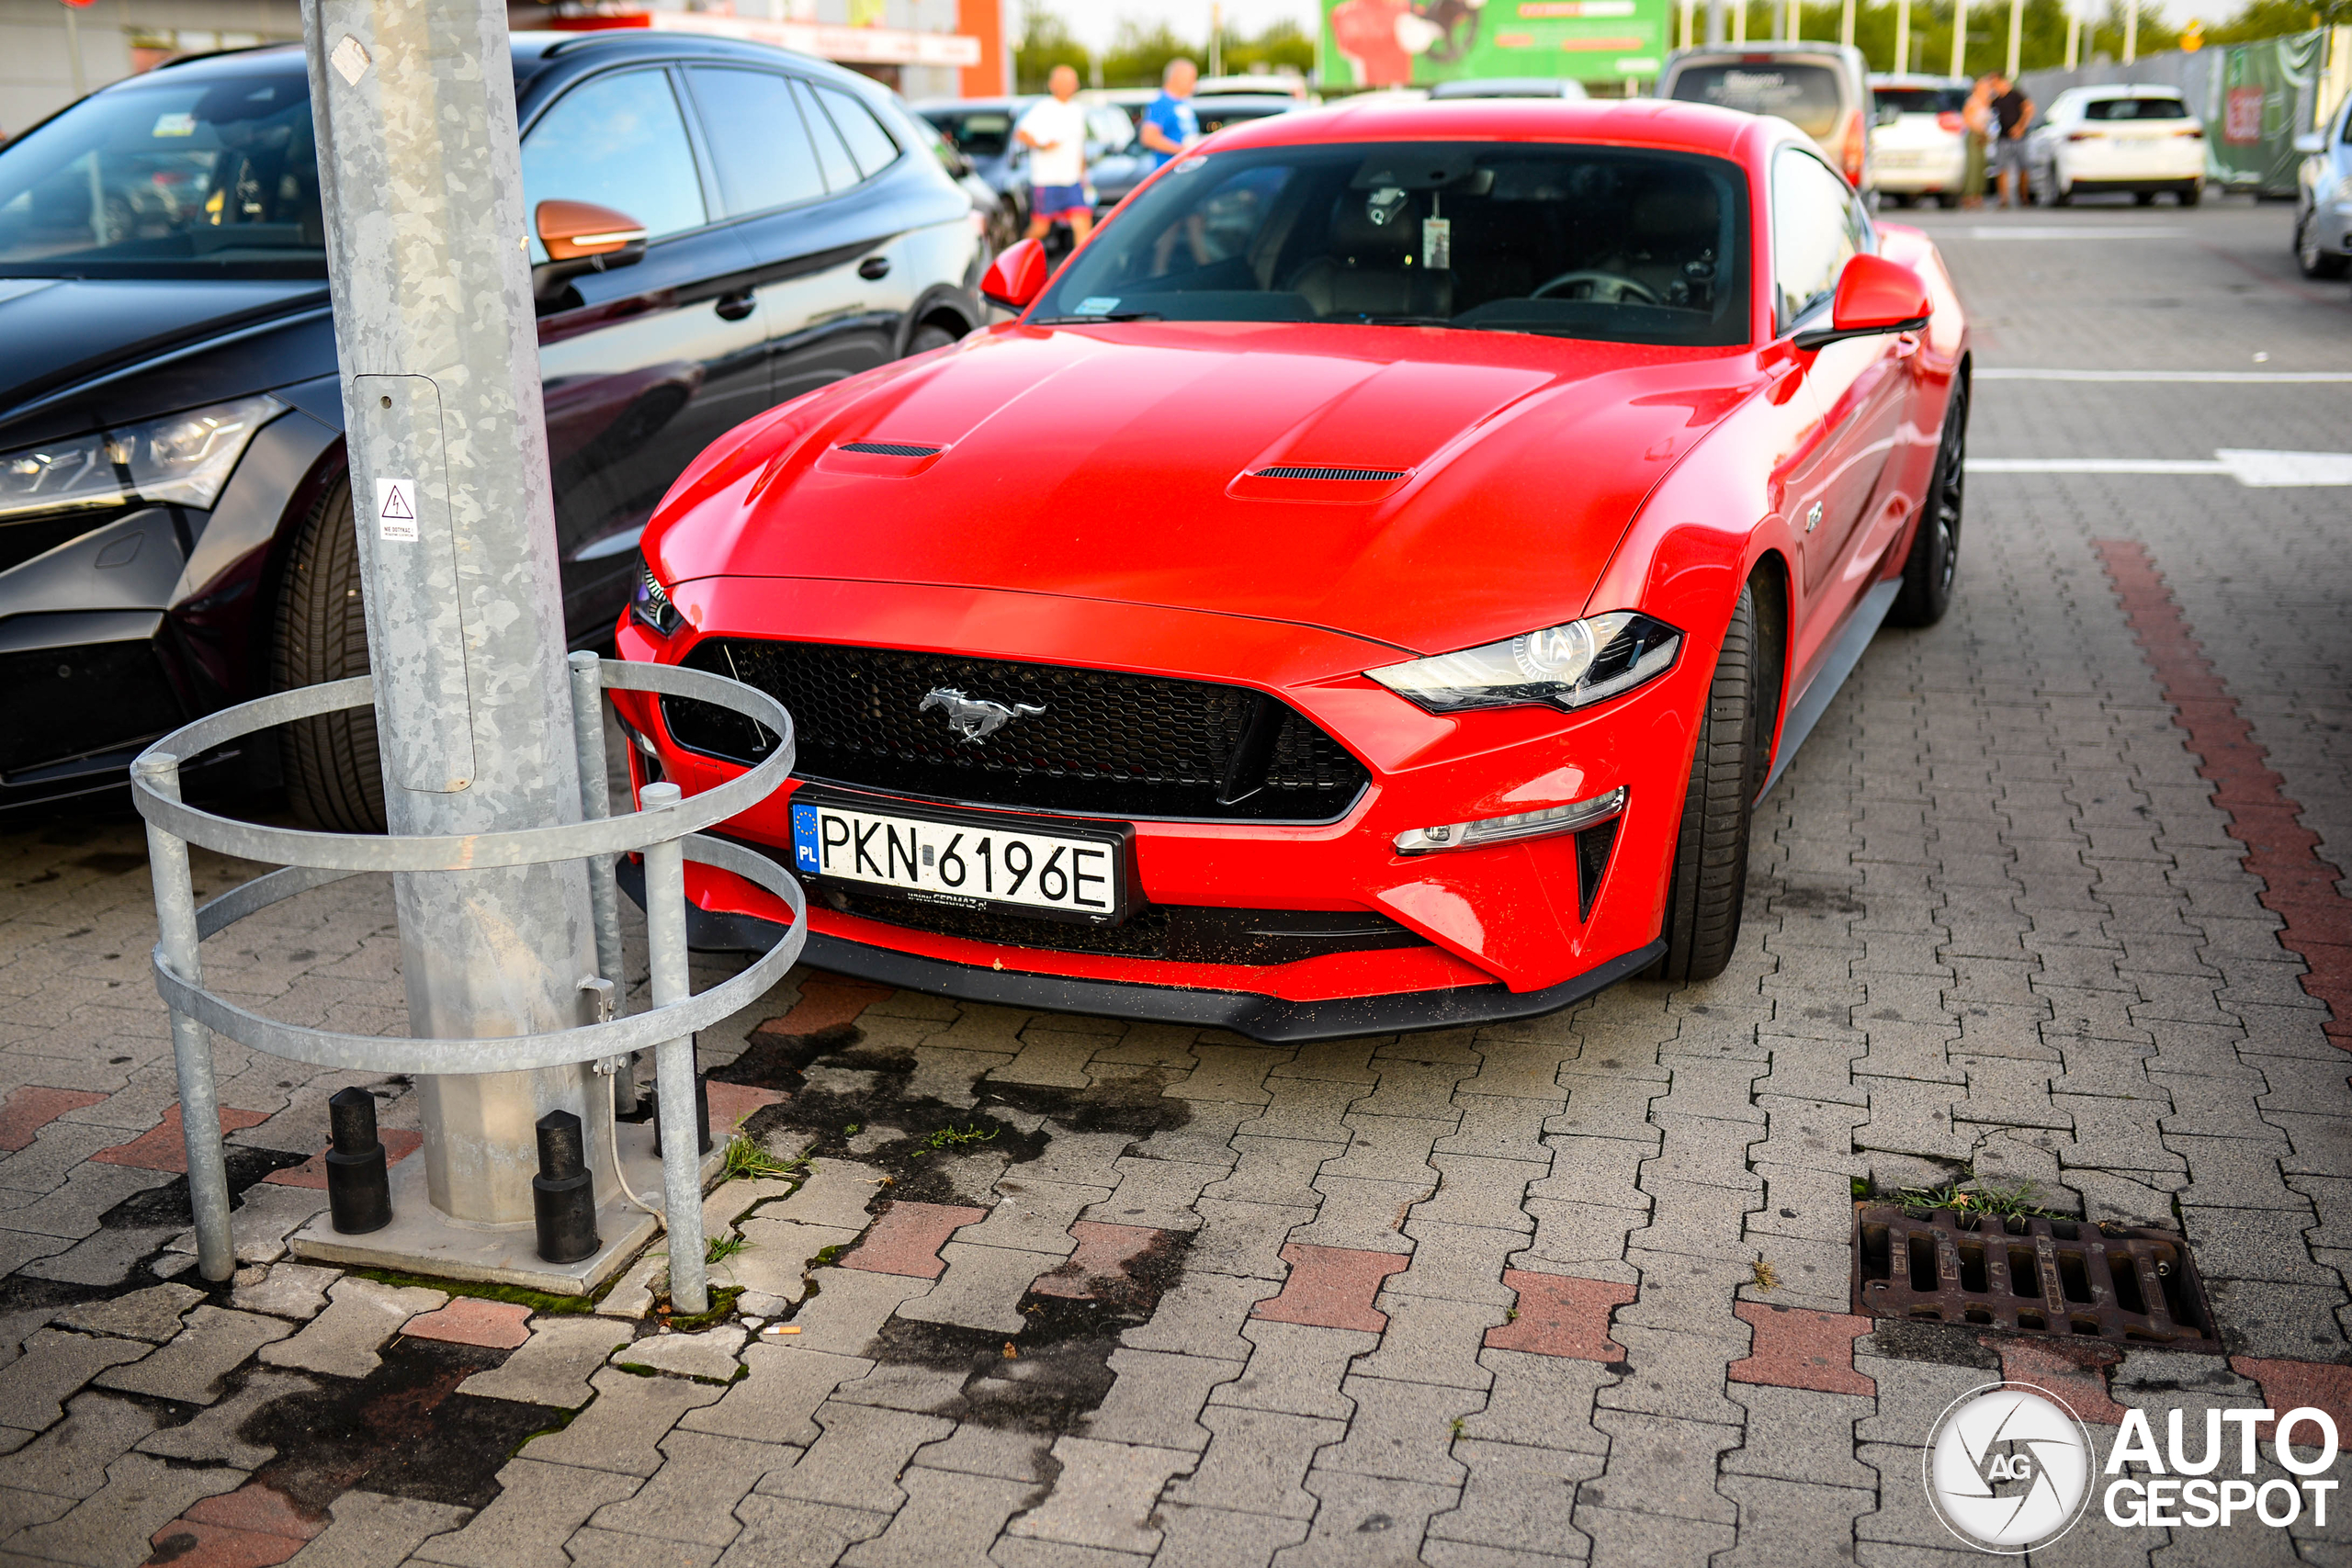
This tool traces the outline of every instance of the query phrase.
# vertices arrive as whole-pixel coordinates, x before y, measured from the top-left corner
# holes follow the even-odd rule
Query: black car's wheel
[[[910,355],[946,346],[957,341],[956,335],[944,328],[934,323],[925,322],[917,325],[910,339],[907,353]]]
[[[2317,279],[2332,279],[2344,276],[2352,264],[2352,258],[2323,250],[2319,243],[2314,212],[2302,214],[2298,220],[2295,232],[2295,253],[2300,270],[2305,277]]]
[[[1966,425],[1969,408],[1967,381],[1955,382],[1923,511],[1904,570],[1901,590],[1887,616],[1891,625],[1922,628],[1939,622],[1949,606],[1955,578],[1963,508]]]
[[[368,673],[369,666],[356,538],[347,474],[325,490],[300,526],[282,585],[273,660],[274,684],[283,690]],[[289,724],[281,730],[281,758],[289,807],[304,824],[331,831],[381,832],[386,825],[382,782],[373,708],[363,707]]]
[[[1676,983],[1711,978],[1725,969],[1736,944],[1744,900],[1752,805],[1767,776],[1777,701],[1767,689],[1754,587],[1743,587],[1724,640],[1704,708],[1675,849],[1662,933],[1668,951],[1644,976]]]

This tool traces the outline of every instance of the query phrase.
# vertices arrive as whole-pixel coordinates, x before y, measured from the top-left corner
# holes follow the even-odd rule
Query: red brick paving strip
[[[100,1102],[110,1097],[105,1093],[55,1089],[28,1084],[11,1091],[0,1108],[0,1151],[16,1152],[30,1145],[40,1130],[67,1111]]]
[[[2318,854],[2319,835],[2301,824],[2301,806],[2283,793],[2283,778],[2269,768],[2267,754],[2200,647],[2172,593],[2142,544],[2125,540],[2094,540],[2093,546],[2111,579],[2131,625],[2190,750],[2200,757],[2199,775],[2216,784],[2213,803],[2224,814],[2226,832],[2247,847],[2244,866],[2266,884],[2261,904],[2284,918],[2279,944],[2306,962],[2303,989],[2332,1010],[2325,1031],[2336,1043],[2352,1049],[2352,907],[2336,887],[2344,873]]]
[[[1736,1302],[1734,1313],[1754,1328],[1750,1356],[1729,1365],[1725,1376],[1733,1382],[1871,1396],[1877,1393],[1875,1381],[1853,1368],[1853,1342],[1873,1325],[1869,1317],[1779,1306],[1770,1303]]]
[[[1518,1292],[1517,1317],[1487,1332],[1485,1347],[1616,1364],[1625,1359],[1625,1350],[1610,1337],[1610,1318],[1614,1307],[1634,1302],[1637,1292],[1633,1285],[1506,1269],[1501,1282]]]
[[[707,1083],[711,1135],[716,1143],[723,1145],[731,1138],[749,1117],[760,1110],[788,1099],[783,1091],[759,1087],[721,1082],[714,1079]]]
[[[301,1165],[272,1172],[262,1179],[266,1182],[305,1189],[324,1190],[327,1184],[324,1150]],[[388,1165],[396,1164],[421,1146],[421,1133],[398,1129],[379,1129],[379,1140],[386,1152]]]
[[[2264,1404],[2281,1416],[2296,1408],[2313,1407],[2325,1411],[2336,1424],[2339,1434],[2352,1434],[2352,1367],[2290,1360],[2233,1357],[2229,1362],[2234,1371],[2259,1382],[2264,1392]],[[2312,1427],[2298,1424],[2292,1439],[2301,1447],[2314,1434]],[[2269,1442],[2275,1423],[2266,1423],[2255,1429],[2259,1441]]]
[[[1072,1299],[1091,1299],[1095,1295],[1091,1281],[1102,1277],[1127,1278],[1126,1264],[1154,1244],[1161,1234],[1158,1229],[1079,1220],[1070,1226],[1069,1233],[1079,1244],[1069,1262],[1036,1280],[1033,1287],[1035,1293]]]
[[[857,1247],[839,1259],[841,1267],[915,1278],[938,1279],[946,1267],[938,1256],[939,1248],[958,1227],[985,1219],[988,1212],[980,1208],[894,1201],[888,1202]]]
[[[853,1022],[868,1006],[892,994],[891,989],[833,976],[812,976],[802,983],[798,1000],[786,1014],[762,1023],[754,1032],[795,1037],[804,1036]]]
[[[230,1493],[200,1500],[177,1519],[155,1531],[150,1541],[155,1551],[150,1562],[169,1562],[176,1568],[264,1568],[287,1561],[326,1529],[327,1520],[301,1517],[283,1495],[262,1485],[250,1484]]]
[[[1250,1316],[1263,1320],[1381,1332],[1387,1326],[1387,1315],[1372,1305],[1385,1278],[1409,1268],[1410,1257],[1385,1252],[1339,1248],[1295,1243],[1283,1246],[1280,1256],[1293,1267],[1280,1293],[1257,1303]]]
[[[181,1174],[187,1170],[181,1108],[175,1104],[167,1110],[160,1123],[131,1141],[98,1151],[88,1157],[94,1162]],[[223,1134],[266,1122],[269,1114],[222,1106],[218,1112]]]
[[[401,1331],[406,1337],[495,1348],[519,1348],[529,1337],[529,1308],[521,1304],[461,1296],[453,1298],[446,1306],[409,1319]]]
[[[2003,1381],[2030,1385],[2050,1394],[2085,1422],[2119,1425],[2126,1411],[2109,1397],[2106,1370],[2119,1359],[2111,1348],[2096,1345],[2077,1347],[2070,1342],[2004,1337],[1984,1341],[1999,1350]]]

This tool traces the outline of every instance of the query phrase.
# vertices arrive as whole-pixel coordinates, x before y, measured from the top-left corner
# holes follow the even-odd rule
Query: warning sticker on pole
[[[417,514],[417,486],[415,480],[406,478],[379,479],[376,480],[377,501],[380,540],[413,542],[419,539]]]

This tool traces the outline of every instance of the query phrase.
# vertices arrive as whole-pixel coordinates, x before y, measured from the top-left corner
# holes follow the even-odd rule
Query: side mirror
[[[2323,154],[2327,148],[2324,134],[2313,132],[2298,135],[2294,140],[2293,146],[2296,152],[2306,156]]]
[[[534,268],[534,292],[543,303],[560,294],[570,278],[584,273],[633,265],[641,260],[648,245],[649,232],[639,220],[609,208],[580,201],[557,199],[540,202],[535,211],[535,227],[550,260]]]
[[[1793,340],[1795,348],[1809,352],[1848,339],[1920,330],[1927,326],[1932,310],[1926,285],[1913,270],[1877,255],[1865,254],[1853,256],[1843,268],[1833,299],[1831,326],[1797,333]]]
[[[1007,248],[993,260],[981,283],[980,292],[988,301],[1015,312],[1023,311],[1042,293],[1048,277],[1047,257],[1041,242],[1024,238]]]

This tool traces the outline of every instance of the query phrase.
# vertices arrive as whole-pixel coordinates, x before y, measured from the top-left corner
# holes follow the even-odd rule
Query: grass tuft
[[[2040,1204],[2038,1187],[2029,1181],[2010,1185],[1973,1181],[1967,1183],[1947,1182],[1933,1189],[1905,1189],[1897,1200],[1905,1210],[1919,1212],[1947,1210],[1964,1214],[1978,1214],[2005,1219],[2059,1218],[2067,1217]]]
[[[750,1135],[739,1133],[731,1138],[724,1150],[721,1171],[721,1180],[778,1179],[799,1174],[808,1164],[806,1156],[787,1161],[778,1158]]]

